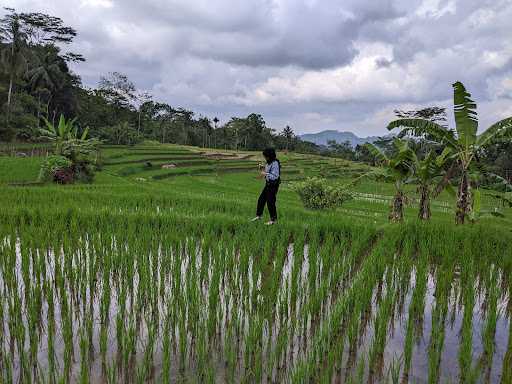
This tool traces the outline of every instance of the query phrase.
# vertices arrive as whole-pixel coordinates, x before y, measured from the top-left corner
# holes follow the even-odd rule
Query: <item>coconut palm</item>
[[[16,80],[26,69],[26,65],[27,61],[26,56],[26,34],[23,29],[19,14],[10,9],[6,9],[11,12],[0,20],[0,42],[6,43],[5,47],[0,53],[0,64],[4,72],[8,74],[9,78],[9,82],[7,104],[7,121],[9,121],[14,85]]]
[[[512,130],[512,117],[500,121],[494,124],[482,133],[478,135],[478,120],[475,103],[461,82],[457,82],[453,84],[454,94],[454,109],[456,129],[448,129],[434,122],[423,119],[401,119],[392,122],[388,125],[388,129],[402,128],[401,135],[412,134],[418,136],[428,136],[451,150],[457,161],[460,175],[457,197],[457,206],[455,218],[457,224],[463,224],[468,216],[472,206],[471,188],[469,176],[470,168],[478,153],[501,138],[510,134]]]
[[[385,154],[382,150],[373,144],[367,143],[365,145],[369,152],[376,158],[378,162],[382,164],[382,167],[364,176],[373,176],[382,177],[393,182],[395,187],[395,195],[392,201],[389,219],[392,222],[399,222],[403,221],[404,214],[405,194],[403,190],[404,185],[410,182],[414,174],[414,165],[417,161],[415,153],[409,146],[407,142],[396,138],[393,142],[394,147],[396,150],[393,155],[389,156]]]
[[[61,70],[62,60],[57,54],[53,49],[39,53],[41,54],[34,55],[34,65],[27,73],[29,84],[33,92],[38,95],[38,124],[39,124],[41,104],[41,98],[45,95],[47,96],[46,107],[46,115],[48,116],[49,113],[48,109],[53,95],[62,85],[64,81],[64,72]]]
[[[295,136],[295,135],[291,127],[287,125],[283,130],[281,133],[281,136],[285,139],[286,151],[288,151],[291,143]]]

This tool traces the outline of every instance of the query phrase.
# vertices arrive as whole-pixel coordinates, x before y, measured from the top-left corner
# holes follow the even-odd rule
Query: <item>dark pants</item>
[[[279,184],[269,184],[267,183],[264,188],[259,197],[257,207],[257,211],[256,216],[262,216],[264,209],[266,203],[267,205],[271,220],[276,222],[277,218],[276,201],[276,196],[279,188]]]

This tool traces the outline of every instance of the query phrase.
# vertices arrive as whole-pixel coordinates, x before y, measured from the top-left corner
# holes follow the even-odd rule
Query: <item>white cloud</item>
[[[402,106],[420,107],[439,104],[451,108],[451,83],[459,79],[465,83],[478,103],[482,127],[512,113],[510,103],[512,96],[512,4],[510,0],[483,1],[479,0],[343,0],[217,0],[214,7],[210,0],[4,0],[3,5],[23,11],[40,11],[61,17],[78,31],[78,37],[70,49],[85,55],[88,62],[73,66],[88,86],[94,86],[101,75],[111,71],[125,72],[140,88],[151,90],[158,99],[224,120],[234,115],[246,115],[252,112],[261,113],[270,125],[278,129],[288,124],[300,132],[328,129],[352,130],[361,135],[386,133],[385,126],[393,116],[393,109]]]
[[[80,0],[80,6],[83,7],[93,7],[108,8],[112,8],[114,5],[113,1],[109,0]]]
[[[423,0],[421,6],[417,9],[416,14],[421,17],[425,18],[429,18],[438,19],[443,16],[449,14],[455,14],[457,9],[455,0],[446,1],[438,0]]]

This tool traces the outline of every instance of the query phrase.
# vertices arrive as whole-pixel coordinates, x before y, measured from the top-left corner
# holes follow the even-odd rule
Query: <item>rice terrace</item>
[[[415,65],[400,63],[398,40],[391,60],[374,32],[385,22],[390,34],[398,24],[409,34],[407,21],[447,28],[460,57],[472,61],[476,43],[444,22],[458,16],[463,27],[485,40],[483,11],[500,34],[509,31],[510,4],[442,6],[422,0],[414,12],[395,4],[401,22],[380,19],[361,5],[347,4],[341,21],[329,17],[330,2],[275,2],[262,21],[259,13],[268,3],[249,0],[242,5],[222,0],[212,12],[200,2],[175,2],[181,17],[169,16],[168,5],[154,2],[162,20],[149,19],[132,1],[76,1],[77,10],[67,10],[62,0],[41,10],[36,2],[8,1],[0,20],[0,383],[512,383],[512,111],[510,103],[511,50],[482,51],[482,63],[509,52],[499,71],[480,65],[472,72],[448,67],[449,83],[433,84],[444,76],[420,68],[426,55],[417,52]],[[294,22],[307,9],[315,42],[330,40],[330,31],[349,23],[362,34],[347,39],[355,48],[350,61],[322,53],[328,48],[290,39],[286,33],[301,34]],[[165,72],[137,70],[140,57],[148,68],[168,57],[157,48],[165,42],[191,60],[190,66],[173,57],[180,80]],[[177,37],[193,14],[195,26],[187,41],[189,48],[159,39],[160,34]],[[133,27],[132,44],[146,44],[148,49],[125,62],[125,25]],[[367,83],[360,77],[388,76],[388,83],[372,85],[387,101],[360,93]],[[288,44],[274,52],[259,35],[262,44],[251,45],[252,28]],[[220,77],[230,94],[211,89],[209,75]],[[251,58],[224,44],[239,37]],[[139,85],[122,72],[95,73],[108,65],[120,65]],[[330,123],[354,125],[354,133],[328,129]],[[375,17],[372,34],[354,21]],[[431,36],[446,54],[451,49],[435,30]],[[96,23],[108,34],[100,39],[90,30]],[[428,92],[415,82],[416,71],[429,85]],[[256,24],[247,29],[226,15]],[[364,108],[368,110],[359,123],[352,117]],[[107,54],[104,38],[119,52]],[[346,99],[344,87],[352,87],[354,96]],[[294,95],[284,101],[279,98],[292,88]],[[284,22],[280,33],[273,30],[278,19]],[[252,61],[277,56],[276,63]],[[208,41],[218,45],[214,53],[207,50]],[[429,63],[440,66],[441,58],[434,55]],[[269,15],[277,19],[259,27]],[[102,56],[89,49],[95,43]],[[427,51],[431,40],[420,42]],[[378,112],[367,103],[379,103]]]

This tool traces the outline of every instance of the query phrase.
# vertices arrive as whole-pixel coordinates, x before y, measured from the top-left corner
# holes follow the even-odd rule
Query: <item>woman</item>
[[[267,204],[270,216],[270,220],[265,225],[274,225],[277,221],[276,196],[279,188],[280,180],[280,172],[281,168],[280,163],[276,156],[276,151],[272,148],[268,148],[263,151],[263,155],[267,163],[261,172],[261,176],[265,178],[265,186],[258,199],[256,217],[251,220],[256,221],[261,219],[264,211],[265,204]]]

